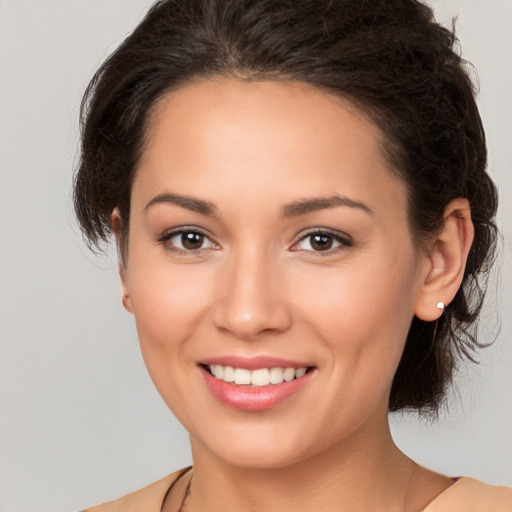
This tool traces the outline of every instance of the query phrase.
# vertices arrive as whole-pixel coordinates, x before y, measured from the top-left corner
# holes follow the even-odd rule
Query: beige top
[[[512,488],[501,486],[491,486],[472,478],[463,477],[458,479],[452,486],[447,489],[425,508],[422,512],[512,512]],[[171,487],[186,472],[191,468],[185,468],[166,477],[138,491],[129,494],[119,499],[87,509],[82,512],[160,512],[165,498]]]

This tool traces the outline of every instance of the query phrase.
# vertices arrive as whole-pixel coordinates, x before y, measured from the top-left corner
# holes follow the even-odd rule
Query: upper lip
[[[213,365],[230,366],[236,368],[241,368],[251,370],[263,368],[306,368],[314,365],[309,363],[279,358],[271,356],[267,356],[245,357],[228,355],[230,356],[218,356],[206,358],[199,361],[199,364],[206,365]]]

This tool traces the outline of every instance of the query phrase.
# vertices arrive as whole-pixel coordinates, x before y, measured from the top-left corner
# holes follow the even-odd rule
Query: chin
[[[247,424],[238,426],[234,429],[222,429],[218,432],[210,431],[207,436],[198,439],[191,436],[193,452],[204,452],[204,448],[214,457],[221,460],[229,466],[247,469],[280,469],[292,466],[325,450],[327,446],[319,443],[322,436],[316,435],[312,432],[294,431],[287,426],[264,426],[260,424],[258,428]],[[323,441],[330,445],[324,437]]]
[[[232,467],[236,467],[249,470],[264,470],[281,469],[292,466],[304,459],[297,453],[284,452],[274,447],[269,446],[268,449],[233,449],[222,451],[216,455],[223,460],[228,465]]]

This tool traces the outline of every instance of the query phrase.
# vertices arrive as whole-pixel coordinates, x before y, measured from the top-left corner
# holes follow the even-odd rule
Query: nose
[[[282,273],[276,264],[254,251],[252,254],[241,255],[226,264],[218,283],[218,288],[217,300],[213,316],[213,320],[216,327],[221,330],[229,333],[239,339],[247,341],[258,340],[266,334],[278,334],[286,331],[291,325],[292,317],[286,294],[286,288]]]

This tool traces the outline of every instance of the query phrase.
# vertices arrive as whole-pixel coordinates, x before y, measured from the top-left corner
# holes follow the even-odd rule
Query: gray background
[[[0,510],[4,512],[69,511],[110,499],[151,482],[190,462],[187,436],[156,393],[141,361],[133,320],[121,307],[114,253],[98,259],[85,251],[72,216],[69,194],[72,168],[76,162],[78,106],[83,90],[98,65],[130,31],[152,2],[148,0],[0,0],[0,483]],[[457,378],[457,389],[450,401],[450,412],[434,424],[411,416],[393,417],[393,431],[399,447],[423,464],[451,475],[471,475],[491,483],[512,485],[512,320],[512,248],[511,241],[512,143],[512,2],[508,0],[437,0],[432,2],[442,22],[459,13],[458,30],[465,54],[479,70],[481,89],[479,100],[489,140],[491,172],[501,188],[501,225],[504,237],[501,274],[491,290],[490,301],[499,305],[489,307],[483,326],[487,335],[496,331],[497,318],[501,319],[501,332],[494,346],[484,353],[479,367],[463,367]]]

